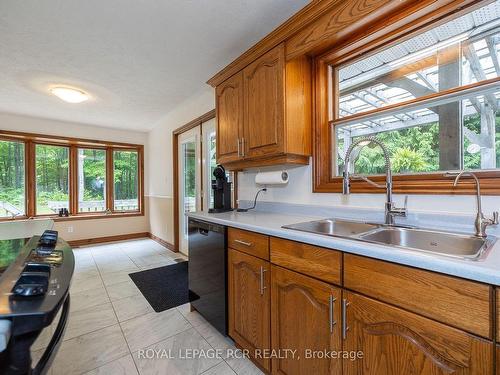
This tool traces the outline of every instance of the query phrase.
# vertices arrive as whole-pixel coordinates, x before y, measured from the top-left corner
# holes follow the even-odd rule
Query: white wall
[[[150,131],[148,143],[149,147],[149,197],[151,233],[170,243],[174,242],[173,221],[173,196],[172,134],[173,130],[204,114],[214,109],[215,103],[214,90],[207,85],[202,88],[199,92],[186,101],[182,103],[173,111],[169,113]]]
[[[62,136],[130,143],[141,144],[145,146],[145,167],[144,176],[146,193],[148,190],[149,179],[147,146],[148,138],[148,133],[114,129],[85,124],[65,122],[19,115],[0,113],[0,129],[14,131],[49,135]],[[74,240],[103,237],[132,233],[149,232],[148,198],[146,196],[146,215],[127,218],[116,218],[59,222],[55,223],[55,229],[60,231],[60,235],[67,240]],[[74,231],[68,232],[69,226]]]
[[[330,193],[312,193],[312,165],[308,166],[289,168],[289,182],[287,186],[268,187],[268,191],[260,196],[259,200],[266,201],[329,206],[344,206],[383,209],[385,194],[352,194],[348,196]],[[408,209],[412,212],[429,212],[474,213],[476,209],[476,203],[475,196],[449,195],[409,195]],[[256,171],[240,172],[238,177],[239,195],[239,200],[253,200],[256,192],[261,186],[257,186],[254,182]],[[500,196],[483,196],[483,211],[490,215],[492,211],[500,210]],[[394,200],[398,206],[402,206],[404,197],[396,195]]]

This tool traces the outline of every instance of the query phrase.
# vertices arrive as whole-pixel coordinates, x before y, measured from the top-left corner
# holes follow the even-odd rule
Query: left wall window
[[[36,215],[51,215],[56,214],[62,208],[69,209],[69,148],[64,146],[60,146],[37,144],[35,148],[36,170]]]
[[[9,217],[24,216],[26,212],[25,207],[25,146],[23,142],[0,140],[0,217]]]
[[[61,209],[67,209],[70,218],[62,218],[58,220],[89,219],[144,215],[144,146],[139,144],[119,143],[104,141],[8,131],[0,130],[0,221],[48,216],[56,218]]]

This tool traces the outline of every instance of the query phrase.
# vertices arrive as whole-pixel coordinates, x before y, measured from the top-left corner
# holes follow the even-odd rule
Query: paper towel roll
[[[288,177],[288,172],[283,170],[284,171],[276,171],[260,172],[256,174],[255,180],[256,184],[265,185],[280,185],[287,184],[289,176]]]

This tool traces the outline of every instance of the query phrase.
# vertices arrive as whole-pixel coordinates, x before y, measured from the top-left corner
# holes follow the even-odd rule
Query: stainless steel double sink
[[[415,228],[402,226],[388,226],[383,224],[369,223],[337,219],[325,219],[283,226],[283,228],[330,236],[357,240],[366,242],[392,246],[408,250],[412,250],[467,260],[483,260],[497,239],[491,236],[484,238],[464,234]]]

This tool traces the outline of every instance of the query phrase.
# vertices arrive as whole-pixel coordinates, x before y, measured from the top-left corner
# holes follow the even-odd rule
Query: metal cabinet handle
[[[240,240],[237,239],[233,241],[235,242],[242,245],[249,247],[252,247],[253,245],[253,243],[242,241],[244,240]]]
[[[265,286],[264,285],[264,272],[266,272],[268,271],[261,266],[260,269],[260,294],[262,295],[264,294],[264,290],[268,288]]]
[[[351,304],[346,300],[348,299],[343,299],[342,304],[342,336],[343,340],[345,340],[347,336],[347,331],[349,330],[349,326],[347,324],[347,307]]]
[[[241,155],[240,144],[240,138],[238,138],[237,141],[237,149],[238,157],[242,156]]]
[[[331,294],[329,297],[329,323],[330,333],[332,334],[335,326],[337,322],[334,319],[334,303],[336,302],[336,298],[334,298]]]
[[[245,157],[245,139],[243,138],[241,138],[241,145],[242,155],[240,156]]]

